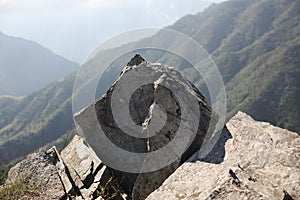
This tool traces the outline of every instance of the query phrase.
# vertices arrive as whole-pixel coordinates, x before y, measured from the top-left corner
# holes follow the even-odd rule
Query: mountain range
[[[199,14],[185,16],[167,28],[186,34],[201,44],[212,57],[221,72],[226,89],[227,99],[227,118],[232,117],[239,109],[253,116],[256,120],[267,121],[278,126],[300,133],[300,16],[300,2],[296,0],[231,0],[218,4],[214,4]],[[49,143],[64,144],[69,133],[75,133],[73,121],[71,99],[76,72],[74,72],[40,90],[22,98],[0,97],[0,157],[0,164],[7,163],[23,156]],[[97,97],[101,96],[115,80],[134,52],[132,52],[115,61],[102,78],[102,84],[98,88]],[[189,76],[188,67],[181,67],[186,64],[182,61],[178,62],[164,52],[155,53],[144,51],[138,52],[151,62],[159,62],[177,67]],[[144,42],[159,43],[171,41],[167,36],[159,32],[153,36],[126,45],[136,46]],[[200,88],[203,94],[207,94],[200,79],[192,79],[193,83]],[[100,54],[106,55],[118,51],[118,48],[101,51]],[[180,47],[180,41],[175,40],[172,45]],[[86,86],[82,86],[79,90],[84,90]],[[88,62],[94,63],[93,59]]]
[[[26,40],[22,38],[12,37],[0,32],[0,95],[25,96],[45,87],[49,84],[63,77],[76,69],[78,64],[62,57],[54,53],[48,49],[32,41]]]

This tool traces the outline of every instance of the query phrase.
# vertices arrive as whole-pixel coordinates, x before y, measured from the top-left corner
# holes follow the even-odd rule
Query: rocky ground
[[[180,167],[155,191],[148,196],[148,200],[171,199],[268,199],[276,199],[281,200],[300,199],[300,137],[295,133],[271,125],[265,122],[257,122],[244,113],[240,112],[227,123],[218,143],[211,153],[203,161],[187,162]],[[75,136],[72,141],[60,154],[53,148],[47,151],[42,150],[30,155],[26,159],[19,163],[10,170],[7,183],[13,182],[19,177],[28,177],[32,185],[38,182],[42,186],[40,195],[32,197],[24,197],[24,199],[65,199],[69,198],[78,199],[94,199],[93,194],[100,183],[101,177],[105,175],[105,167],[83,138]],[[126,198],[125,195],[118,197],[119,199]]]
[[[163,184],[160,188],[147,197],[148,200],[179,199],[259,199],[276,199],[281,200],[296,199],[300,199],[300,137],[295,133],[273,126],[268,123],[255,121],[249,116],[239,111],[226,125],[228,130],[232,137],[227,140],[225,146],[225,154],[224,161],[218,164],[199,161],[192,163],[185,163],[172,174]],[[212,155],[218,154],[212,154],[207,161],[216,159]],[[223,130],[223,134],[228,134],[227,130]],[[219,146],[215,151],[222,150]]]

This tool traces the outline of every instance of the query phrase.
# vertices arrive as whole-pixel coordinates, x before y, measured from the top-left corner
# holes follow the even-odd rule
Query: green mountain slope
[[[55,82],[46,87],[46,88],[32,94],[24,98],[13,99],[10,97],[0,97],[0,116],[5,116],[5,118],[1,117],[0,142],[0,149],[1,153],[0,158],[0,163],[6,163],[29,153],[46,144],[58,139],[70,129],[72,128],[73,122],[71,104],[71,98],[75,72],[65,77],[63,80]]]
[[[206,50],[212,55],[224,79],[228,101],[228,118],[239,110],[245,111],[256,119],[270,122],[277,125],[300,133],[300,16],[300,2],[296,0],[231,0],[217,5],[213,5],[204,11],[195,15],[189,15],[182,18],[169,28],[185,33],[203,45]],[[4,98],[0,99],[0,151],[5,153],[0,163],[17,158],[51,141],[55,141],[72,128],[71,97],[73,83],[75,75],[73,74],[23,99],[14,99]],[[132,52],[116,60],[102,78],[102,83],[98,88],[97,98],[115,81],[122,69],[134,53],[139,53],[152,63],[157,61],[177,67],[183,72],[189,75],[192,81],[205,93],[203,82],[195,78],[189,68],[189,64],[163,51],[154,53],[146,50],[144,51]],[[181,49],[182,45],[176,38],[171,38],[160,32],[154,36],[110,50],[99,52],[104,57],[117,52],[122,48],[138,46],[142,43],[164,43]],[[99,67],[95,59],[89,61],[95,68]],[[89,83],[85,83],[79,90],[85,90]],[[93,72],[87,74],[97,77]]]

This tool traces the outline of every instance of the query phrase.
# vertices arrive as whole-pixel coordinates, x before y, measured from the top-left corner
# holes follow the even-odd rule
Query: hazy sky
[[[164,27],[173,23],[181,17],[187,14],[194,14],[201,11],[213,2],[217,3],[225,0],[0,0],[0,31],[9,35],[18,36],[35,41],[50,49],[56,53],[78,62],[82,62],[95,47],[100,43],[114,35],[137,28],[150,27]]]

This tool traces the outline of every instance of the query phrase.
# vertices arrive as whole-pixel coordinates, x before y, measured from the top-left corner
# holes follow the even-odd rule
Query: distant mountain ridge
[[[300,1],[294,0],[231,0],[210,7],[204,11],[195,15],[189,15],[182,18],[169,28],[185,33],[200,43],[212,56],[222,74],[226,89],[227,97],[228,118],[232,117],[238,110],[248,113],[257,120],[270,122],[275,125],[300,133],[300,12]],[[72,87],[75,79],[75,72],[39,91],[34,93],[23,99],[0,99],[0,148],[0,152],[4,152],[0,157],[0,163],[18,158],[49,142],[57,140],[67,132],[72,130],[73,123],[72,119],[71,104]],[[128,59],[127,57],[115,63],[113,68],[103,77],[104,83],[100,88],[98,97],[115,81]],[[162,52],[155,54],[142,52],[141,55],[151,62],[158,62],[178,67],[184,64],[175,60],[170,60],[168,54]],[[151,37],[129,44],[134,46],[142,42],[160,43],[170,41],[165,35],[158,33]],[[203,83],[195,78],[192,83],[203,89]],[[180,48],[180,41],[176,41],[170,45]],[[108,54],[114,52],[118,48],[102,52]],[[183,73],[190,73],[183,68]],[[129,59],[134,55],[128,55]],[[5,104],[9,106],[1,106]]]
[[[66,59],[52,52],[48,49],[32,41],[27,40],[6,35],[0,31],[0,95],[25,96],[44,87],[62,77],[75,70],[78,64],[72,61]]]

